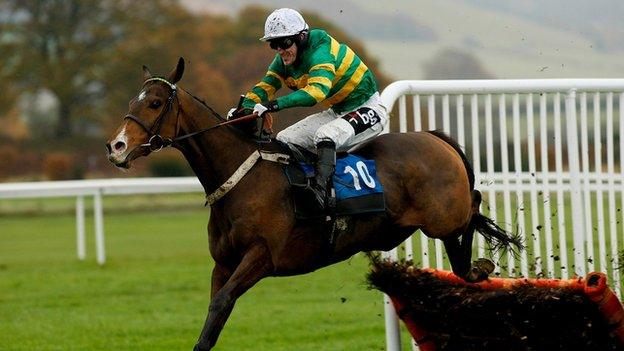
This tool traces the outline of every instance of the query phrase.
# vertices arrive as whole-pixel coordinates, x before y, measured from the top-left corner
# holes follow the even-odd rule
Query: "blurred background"
[[[395,0],[373,1],[339,0],[292,1],[212,0],[0,0],[0,183],[54,180],[193,175],[182,156],[173,148],[136,161],[129,172],[121,173],[107,161],[104,143],[122,121],[129,102],[141,90],[143,64],[156,74],[166,75],[182,55],[187,61],[186,73],[179,85],[223,114],[263,76],[275,52],[260,40],[266,17],[274,8],[291,7],[300,10],[312,28],[324,28],[336,39],[349,45],[377,75],[381,90],[397,79],[598,78],[624,77],[624,2],[620,0]],[[212,261],[208,252],[206,225],[209,214],[202,192],[101,197],[107,220],[97,217],[101,190],[94,194],[48,198],[0,199],[0,350],[191,350],[207,311]],[[368,260],[360,255],[339,264],[299,277],[263,280],[239,301],[217,346],[224,350],[381,350],[385,348],[383,302],[379,292],[366,289],[364,274],[369,270]],[[292,109],[276,114],[276,131],[311,113],[314,109]],[[103,222],[106,234],[106,265],[95,263],[97,233]],[[86,259],[75,260],[81,224],[86,236]],[[403,338],[404,350],[409,348],[409,338]],[[391,115],[391,130],[399,127]]]
[[[190,175],[190,169],[175,151],[164,152],[139,161],[131,172],[123,174],[107,163],[103,143],[120,122],[129,101],[141,87],[141,65],[145,64],[156,74],[166,74],[181,55],[189,64],[181,85],[223,114],[237,102],[237,98],[262,77],[274,53],[258,38],[262,35],[265,18],[273,9],[286,6],[300,10],[312,28],[323,28],[340,41],[348,43],[376,74],[382,89],[390,82],[401,79],[546,78],[621,78],[624,67],[621,57],[624,52],[624,2],[612,0],[501,1],[497,0],[387,0],[383,2],[344,0],[291,1],[213,0],[161,0],[142,2],[115,0],[0,0],[0,182],[117,177]],[[310,112],[303,108],[278,114],[277,131]]]

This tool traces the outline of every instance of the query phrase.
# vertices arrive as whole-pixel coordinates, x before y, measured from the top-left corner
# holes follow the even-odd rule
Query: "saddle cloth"
[[[366,213],[381,212],[385,211],[385,199],[382,185],[377,177],[375,164],[374,160],[367,160],[357,155],[344,153],[339,153],[337,157],[336,168],[332,181],[333,192],[336,198],[336,204],[333,215],[337,216],[352,215]],[[296,217],[300,219],[307,219],[323,217],[328,215],[316,200],[311,188],[314,181],[315,171],[313,164],[316,160],[316,155],[295,145],[280,143],[283,151],[291,156],[291,162],[283,167],[284,171],[292,190],[292,197]]]

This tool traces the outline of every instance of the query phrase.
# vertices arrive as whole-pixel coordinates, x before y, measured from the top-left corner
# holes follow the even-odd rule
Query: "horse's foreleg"
[[[211,302],[215,296],[221,289],[225,284],[231,276],[231,272],[224,267],[216,263],[213,269],[211,279]]]
[[[209,312],[207,317],[199,339],[194,349],[196,351],[202,351],[209,350],[214,346],[221,331],[234,306],[237,299],[239,297],[261,279],[267,275],[271,267],[270,253],[264,245],[260,244],[252,247],[246,252],[241,261],[230,277],[221,288],[217,290],[213,288],[213,296],[209,308]]]

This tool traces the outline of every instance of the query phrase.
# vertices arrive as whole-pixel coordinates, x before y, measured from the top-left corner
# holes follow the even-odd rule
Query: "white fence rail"
[[[618,249],[622,247],[621,238],[624,234],[624,214],[621,210],[624,196],[624,174],[621,166],[624,162],[624,79],[558,79],[552,80],[473,80],[451,81],[399,81],[388,86],[382,94],[382,100],[389,110],[395,110],[392,120],[398,123],[400,131],[441,129],[455,138],[464,149],[474,168],[477,188],[484,194],[483,212],[510,230],[519,231],[528,247],[520,256],[493,257],[503,268],[496,271],[502,275],[544,276],[566,278],[573,274],[584,276],[589,271],[597,270],[607,273],[616,292],[621,296],[620,275],[618,269]],[[441,245],[418,234],[403,243],[404,259],[412,259],[422,266],[449,269]],[[401,350],[399,330],[393,310],[386,297],[386,320],[387,350]],[[476,255],[484,257],[483,239],[476,242]],[[394,249],[386,255],[398,260],[400,250]]]
[[[103,217],[102,195],[111,195],[145,194],[164,193],[174,193],[203,192],[202,187],[196,177],[175,177],[173,178],[149,178],[115,179],[84,180],[66,181],[15,183],[0,184],[0,199],[59,197],[76,197],[76,241],[78,259],[84,260],[86,256],[85,239],[85,213],[84,198],[93,196],[94,205],[94,219],[97,262],[101,265],[105,263],[104,216]]]

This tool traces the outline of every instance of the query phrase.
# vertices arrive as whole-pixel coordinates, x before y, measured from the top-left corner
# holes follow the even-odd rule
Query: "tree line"
[[[258,39],[262,34],[265,19],[272,9],[254,6],[245,8],[234,17],[205,13],[193,13],[175,0],[136,1],[114,0],[4,0],[0,4],[0,113],[17,119],[24,112],[19,109],[42,94],[50,96],[54,107],[44,113],[47,123],[45,128],[35,122],[28,125],[28,134],[33,138],[39,138],[61,145],[69,143],[72,138],[88,136],[98,138],[105,136],[118,124],[127,107],[127,102],[138,92],[141,82],[141,65],[146,64],[153,72],[166,73],[180,56],[185,57],[188,64],[187,73],[182,82],[184,88],[203,99],[217,111],[224,111],[237,102],[239,94],[244,93],[263,76],[274,52]],[[374,61],[355,38],[350,38],[335,26],[315,14],[303,12],[311,27],[324,28],[340,41],[348,43],[377,74],[383,87],[387,82]],[[300,116],[302,112],[285,113],[280,124],[287,124]]]
[[[238,101],[239,94],[244,93],[263,76],[274,53],[265,43],[258,40],[263,31],[265,18],[274,9],[251,6],[243,9],[234,16],[192,12],[176,0],[158,0],[142,2],[121,0],[0,0],[0,134],[0,179],[31,180],[44,179],[69,179],[112,174],[119,176],[104,158],[103,142],[120,122],[127,109],[128,101],[140,91],[142,80],[141,66],[146,65],[157,74],[166,74],[182,55],[187,60],[187,69],[181,87],[204,100],[217,111],[223,113]],[[313,13],[303,12],[311,28],[325,28],[338,40],[348,43],[376,73],[382,87],[389,82],[357,39],[348,37],[342,30]],[[134,175],[154,174],[154,169],[165,169],[168,176],[172,169],[187,169],[179,158],[165,152],[137,166]],[[278,130],[307,114],[309,109],[294,109],[279,113],[275,126]]]

